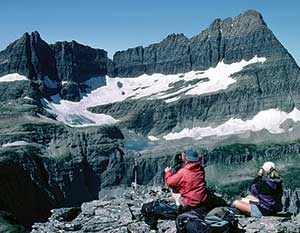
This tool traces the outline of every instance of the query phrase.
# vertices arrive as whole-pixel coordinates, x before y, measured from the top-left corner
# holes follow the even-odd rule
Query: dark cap
[[[186,159],[189,162],[196,162],[200,161],[200,158],[197,152],[194,148],[189,148],[185,151]]]

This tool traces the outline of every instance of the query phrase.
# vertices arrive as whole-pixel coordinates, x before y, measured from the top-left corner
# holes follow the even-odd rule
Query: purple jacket
[[[259,199],[259,203],[255,203],[259,208],[262,211],[263,215],[266,215],[274,213],[279,212],[282,210],[282,204],[281,200],[283,192],[282,184],[282,180],[279,178],[275,179],[271,179],[263,178],[259,176],[254,179],[254,180],[250,188],[251,193]]]

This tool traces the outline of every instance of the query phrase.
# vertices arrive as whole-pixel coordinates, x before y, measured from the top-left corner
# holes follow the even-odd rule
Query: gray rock
[[[299,188],[297,189],[286,189],[284,193],[283,200],[283,202],[285,209],[283,210],[287,211],[292,212],[290,213],[296,214],[300,213],[300,190]]]
[[[69,222],[76,218],[79,214],[81,211],[81,209],[77,207],[72,207],[74,208],[69,208],[55,209],[51,211],[52,213],[51,217],[55,220],[65,222]]]
[[[121,102],[94,107],[89,110],[98,113],[103,113],[111,115],[117,119],[121,119],[120,126],[145,135],[164,135],[172,131],[178,132],[184,128],[213,126],[218,125],[232,118],[251,119],[259,112],[271,108],[276,108],[289,112],[295,107],[299,107],[299,79],[300,75],[299,68],[295,61],[270,30],[258,12],[251,10],[236,17],[223,20],[217,19],[205,30],[190,39],[181,34],[177,35],[173,34],[169,36],[161,42],[144,48],[138,47],[118,52],[113,56],[114,70],[108,72],[120,77],[134,77],[145,73],[150,74],[156,73],[171,74],[196,70],[202,70],[215,66],[222,60],[226,63],[238,62],[243,59],[248,60],[256,55],[268,59],[262,64],[254,64],[246,67],[240,72],[233,75],[237,82],[224,91],[196,96],[182,96],[178,101],[167,103],[162,100],[149,100],[145,99],[133,100],[129,99]],[[189,85],[184,83],[176,87],[180,89]]]
[[[124,191],[124,197],[107,201],[100,200],[82,204],[82,212],[74,219],[68,223],[60,221],[60,222],[55,221],[52,215],[46,223],[37,223],[33,225],[32,233],[55,232],[63,229],[70,232],[143,232],[147,233],[152,232],[163,233],[161,232],[175,233],[176,231],[175,221],[167,220],[159,220],[157,231],[150,230],[149,226],[144,223],[142,218],[132,219],[129,209],[126,205],[130,203],[131,208],[135,207],[140,209],[142,204],[146,202],[145,197],[148,194],[155,198],[163,199],[168,197],[161,192],[162,195],[156,196],[159,192],[159,186],[156,190],[152,190],[151,187],[143,186],[137,186],[136,189],[128,188]],[[267,232],[269,233],[278,232],[286,233],[284,232],[295,233],[300,231],[300,223],[297,219],[297,217],[288,218],[284,217],[262,217],[261,219],[249,218],[240,218],[239,220],[241,232]],[[130,193],[134,193],[134,200],[123,198]],[[72,229],[71,226],[80,226],[80,229]],[[96,209],[96,211],[88,212],[87,209]],[[113,193],[118,192],[119,188],[118,190],[111,189]]]
[[[95,49],[88,46],[82,45],[74,41],[69,42],[63,41],[65,42],[58,42],[50,46],[53,51],[60,80],[65,81],[70,81],[78,83],[82,83],[92,77],[102,76],[107,73],[106,65],[107,61],[107,51],[100,49]]]
[[[30,35],[26,33],[18,40],[12,43],[4,50],[0,52],[0,76],[12,73],[18,73],[27,77],[33,81],[39,88],[43,96],[47,96],[52,95],[57,93],[60,88],[60,82],[55,64],[55,60],[50,47],[46,42],[42,40],[38,32],[34,32]]]
[[[80,101],[80,94],[81,90],[79,84],[75,82],[68,82],[65,86],[64,84],[61,90],[61,94],[62,98],[67,100],[74,101]]]
[[[248,218],[244,219],[243,218],[242,224],[244,225],[244,229],[248,232],[254,233],[255,232],[275,232],[279,233],[280,232],[284,232],[295,233],[300,231],[300,226],[299,222],[295,221],[295,219],[289,219],[277,217],[263,217],[259,219]]]
[[[62,98],[73,101],[79,101],[81,97],[80,92],[85,92],[87,88],[83,85],[80,85],[89,79],[95,77],[103,76],[107,74],[107,64],[108,60],[106,51],[101,49],[95,49],[88,46],[81,45],[75,41],[69,42],[58,42],[50,46],[53,52],[55,58],[56,66],[60,80],[64,81],[68,81],[68,84],[62,88],[61,92]]]

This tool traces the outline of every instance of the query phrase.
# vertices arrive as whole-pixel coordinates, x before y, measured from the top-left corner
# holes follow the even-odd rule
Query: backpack
[[[154,200],[156,201],[149,202],[142,205],[141,212],[144,218],[144,220],[151,228],[152,229],[157,229],[158,218],[159,219],[170,219],[175,220],[177,215],[177,208],[176,204],[169,204],[167,201],[163,200]]]
[[[226,207],[217,207],[210,211],[205,218],[205,222],[209,224],[213,233],[221,233],[234,232],[238,231],[238,219],[236,215],[237,213],[234,208]]]
[[[228,221],[222,219],[222,218],[215,216],[207,216],[204,221],[205,221],[206,224],[208,224],[211,230],[211,233],[226,233],[231,232],[230,229],[230,225]]]
[[[218,207],[211,210],[206,216],[206,212],[202,209],[197,209],[184,213],[180,215],[176,218],[176,227],[178,233],[192,233],[196,232],[219,233],[227,233],[238,232],[238,220],[233,209],[229,207]]]
[[[204,221],[204,219],[207,213],[203,208],[197,208],[199,209],[194,209],[179,215],[176,219],[176,228],[178,233],[196,233],[200,232],[209,233],[211,232],[209,225]]]

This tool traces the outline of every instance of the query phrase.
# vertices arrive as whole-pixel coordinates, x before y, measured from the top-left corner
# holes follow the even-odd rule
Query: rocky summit
[[[235,17],[215,20],[199,34],[189,38],[182,34],[171,34],[161,41],[144,47],[140,46],[115,53],[112,59],[108,59],[106,50],[93,48],[73,41],[48,44],[37,32],[27,33],[7,46],[0,54],[0,207],[1,213],[0,220],[7,229],[27,231],[21,224],[30,230],[32,223],[46,221],[52,212],[48,222],[34,224],[33,232],[85,231],[148,232],[148,228],[138,217],[141,203],[152,198],[149,187],[163,186],[163,168],[174,165],[174,155],[192,144],[200,153],[205,167],[207,183],[229,200],[245,195],[253,178],[265,160],[274,161],[283,179],[284,185],[284,211],[292,213],[294,217],[290,219],[279,218],[241,219],[241,223],[248,232],[261,232],[276,228],[280,232],[299,232],[298,226],[300,206],[299,180],[300,172],[300,108],[299,104],[300,70],[296,62],[275,36],[259,12],[250,10]],[[122,195],[106,199],[107,193],[119,193],[108,188],[117,186],[129,187],[133,181],[144,186],[145,191],[122,188]],[[160,231],[174,231],[174,222],[160,222]],[[154,189],[154,193],[163,197],[163,193]],[[136,218],[132,220],[132,212]]]
[[[158,199],[170,200],[170,194],[167,190],[160,187],[145,187],[135,186],[135,188],[125,188],[120,187],[101,191],[100,199],[91,202],[83,203],[80,208],[63,208],[53,210],[51,216],[46,223],[34,223],[32,233],[61,232],[122,232],[126,233],[131,232],[137,233],[157,232],[176,233],[175,220],[159,220],[157,231],[153,231],[143,220],[140,210],[143,203]],[[253,232],[277,233],[281,232],[298,233],[300,230],[300,215],[289,217],[264,217],[260,219],[239,217],[239,226],[240,232]]]

